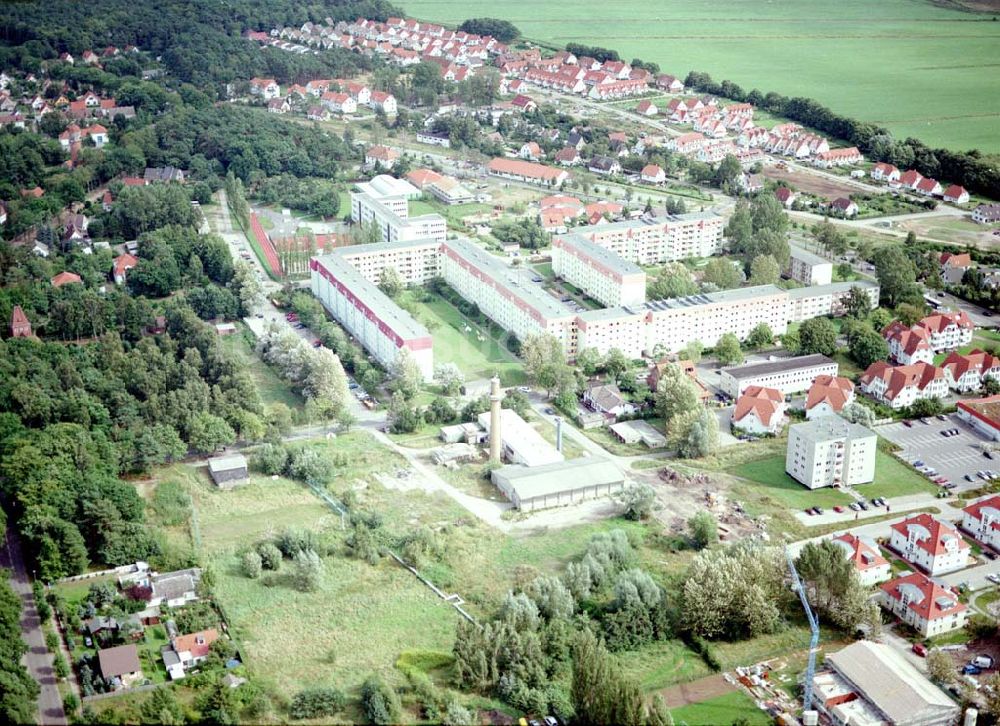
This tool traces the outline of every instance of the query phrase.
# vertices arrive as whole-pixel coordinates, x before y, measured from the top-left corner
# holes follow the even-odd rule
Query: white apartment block
[[[354,245],[338,249],[336,254],[349,263],[369,282],[378,284],[384,268],[394,268],[407,285],[422,285],[441,274],[441,242],[431,239],[426,240],[387,242],[364,245]]]
[[[814,354],[757,363],[752,363],[726,368],[721,371],[721,390],[730,397],[737,398],[750,386],[759,386],[777,389],[784,395],[802,392],[808,389],[819,375],[837,376],[839,369],[838,363],[823,355]]]
[[[817,285],[828,285],[832,283],[832,276],[833,266],[831,262],[820,256],[798,247],[792,246],[789,264],[785,273],[792,279],[800,282],[808,286]]]
[[[853,287],[858,287],[867,293],[872,308],[877,307],[880,289],[877,283],[865,281],[853,281],[816,285],[788,290],[789,303],[788,322],[799,322],[821,316],[831,316],[839,317],[845,314],[843,303]]]
[[[970,547],[952,526],[926,513],[922,513],[907,518],[891,525],[891,536],[888,546],[909,562],[919,567],[932,576],[937,576],[956,571],[966,567],[968,563]]]
[[[522,340],[530,334],[549,333],[555,336],[571,354],[575,352],[573,329],[575,314],[518,270],[512,268],[468,239],[455,239],[444,242],[441,266],[442,277],[463,297],[475,302],[486,316]]]
[[[552,264],[554,273],[583,290],[588,295],[608,307],[643,304],[646,298],[646,274],[641,268],[610,250],[592,242],[582,235],[572,235],[554,238],[552,244]]]
[[[336,320],[383,366],[389,369],[404,348],[409,351],[426,380],[433,376],[432,338],[428,330],[394,302],[338,253],[311,258],[311,291]]]
[[[575,347],[573,355],[586,348],[594,348],[603,356],[613,349],[621,350],[628,358],[640,358],[645,350],[650,350],[647,337],[649,327],[647,317],[642,307],[626,308],[619,307],[580,313],[575,320]]]
[[[409,218],[408,201],[420,197],[421,191],[408,182],[386,175],[378,175],[369,182],[358,183],[351,193],[351,219],[356,224],[375,224],[379,230],[383,241],[390,242],[431,239],[441,241],[445,240],[447,228],[445,219],[436,213]]]
[[[962,529],[972,535],[976,540],[989,547],[996,549],[1000,546],[1000,495],[992,495],[974,502],[963,509]]]
[[[874,480],[877,445],[877,435],[866,427],[832,416],[804,423],[796,424],[790,427],[786,455],[785,469],[788,474],[810,489],[832,486],[852,486],[870,482]]]
[[[719,215],[712,213],[690,213],[663,217],[645,216],[641,218],[606,224],[587,229],[584,235],[589,241],[613,251],[628,261],[642,265],[650,265],[718,254],[722,251],[723,239],[723,220]]]

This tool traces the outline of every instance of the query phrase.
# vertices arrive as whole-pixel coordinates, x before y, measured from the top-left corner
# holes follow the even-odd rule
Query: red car
[[[926,657],[927,653],[927,649],[926,646],[920,643],[915,643],[912,647],[912,651],[916,654],[921,657]]]
[[[845,510],[843,506],[838,505],[834,507],[834,511],[838,513],[843,513]]]

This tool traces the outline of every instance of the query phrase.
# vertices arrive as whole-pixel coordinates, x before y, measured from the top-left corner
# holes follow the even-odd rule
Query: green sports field
[[[691,70],[706,71],[718,80],[729,78],[745,87],[816,98],[838,113],[885,124],[899,139],[914,135],[930,145],[958,149],[979,148],[988,153],[1000,153],[1000,24],[990,16],[946,9],[926,0],[850,0],[833,3],[819,0],[582,0],[572,4],[551,0],[508,0],[501,4],[484,0],[402,0],[401,4],[409,15],[430,21],[458,23],[469,17],[494,16],[513,21],[526,37],[562,47],[570,41],[615,48],[626,61],[636,57],[659,63],[663,71],[683,77]]]

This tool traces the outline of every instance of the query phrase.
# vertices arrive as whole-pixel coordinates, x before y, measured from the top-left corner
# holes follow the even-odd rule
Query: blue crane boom
[[[810,605],[803,585],[796,569],[793,555],[790,549],[786,548],[786,556],[792,580],[792,588],[798,595],[809,623],[811,632],[810,647],[804,686],[803,703],[805,712],[811,710],[812,704],[812,687],[815,669],[816,652],[818,648],[819,634],[819,627],[817,618]]]

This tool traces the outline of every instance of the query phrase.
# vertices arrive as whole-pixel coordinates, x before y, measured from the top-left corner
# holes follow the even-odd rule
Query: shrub
[[[289,708],[289,715],[294,719],[312,719],[333,716],[346,705],[346,697],[340,690],[330,687],[317,686],[303,690],[294,696]]]
[[[241,558],[241,569],[246,576],[251,579],[256,579],[260,577],[262,569],[262,557],[258,552],[251,550],[244,553]]]
[[[260,447],[256,450],[251,458],[251,464],[252,468],[265,474],[270,475],[280,475],[284,473],[288,465],[289,459],[289,451],[284,445],[267,443]]]
[[[377,725],[395,724],[399,722],[401,708],[397,694],[384,682],[380,676],[373,674],[362,684],[361,695],[362,706],[368,720]]]
[[[260,556],[263,569],[270,570],[276,570],[280,569],[282,558],[282,553],[276,545],[270,542],[259,543],[256,549],[259,556]]]

